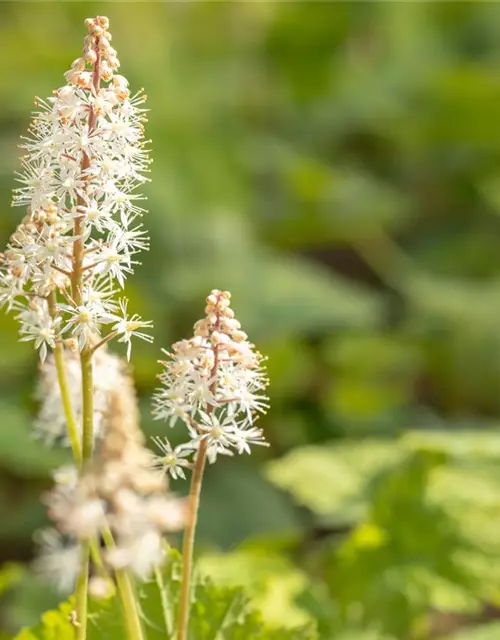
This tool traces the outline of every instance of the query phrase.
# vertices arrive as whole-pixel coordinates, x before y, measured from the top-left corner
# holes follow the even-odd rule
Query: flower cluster
[[[249,342],[230,306],[230,292],[213,290],[207,298],[206,316],[194,325],[194,337],[174,343],[167,362],[162,362],[165,368],[159,377],[162,385],[155,395],[153,413],[157,419],[166,419],[171,427],[179,420],[184,423],[189,437],[188,441],[174,449],[166,439],[155,439],[162,453],[155,458],[155,464],[175,477],[185,477],[184,469],[191,467],[192,456],[204,441],[209,462],[214,462],[219,454],[250,453],[250,446],[255,444],[266,445],[261,429],[254,425],[260,413],[265,413],[268,407],[268,399],[264,394],[268,381],[263,369],[263,358]]]
[[[182,529],[185,521],[185,506],[183,501],[167,494],[164,479],[151,469],[151,453],[145,448],[142,433],[138,427],[138,409],[131,381],[125,378],[120,388],[111,394],[108,423],[94,462],[79,478],[74,470],[61,471],[55,475],[56,485],[45,501],[48,507],[48,513],[56,528],[43,531],[39,537],[43,548],[37,563],[40,569],[63,589],[73,585],[79,570],[79,542],[91,540],[98,540],[103,532],[110,532],[113,541],[103,551],[104,564],[111,570],[129,569],[140,579],[146,579],[154,567],[162,563],[164,553],[162,543],[162,533]]]
[[[117,303],[113,296],[124,286],[125,278],[133,271],[138,252],[148,249],[148,238],[139,219],[143,213],[136,187],[145,182],[150,160],[144,142],[145,96],[141,93],[131,98],[126,78],[116,73],[120,63],[111,42],[107,17],[86,20],[87,31],[83,56],[74,61],[66,76],[67,84],[55,91],[52,97],[37,102],[39,109],[21,146],[25,151],[22,161],[21,186],[14,192],[14,204],[27,207],[27,214],[11,238],[5,253],[0,258],[0,304],[17,313],[22,340],[34,340],[43,362],[49,349],[62,339],[75,339],[80,350],[93,346],[102,340],[103,325],[109,327],[104,339],[116,338],[126,344],[129,357],[132,336],[150,340],[140,329],[151,325],[136,316],[129,316],[125,300]]]

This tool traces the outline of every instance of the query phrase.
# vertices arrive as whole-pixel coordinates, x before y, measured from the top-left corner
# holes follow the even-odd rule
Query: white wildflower
[[[152,327],[152,321],[142,321],[140,317],[136,314],[129,317],[127,311],[127,300],[121,300],[120,305],[121,315],[114,315],[113,319],[117,321],[112,326],[112,330],[118,337],[118,342],[122,342],[127,344],[127,360],[130,360],[131,348],[131,340],[133,336],[152,343],[153,338],[139,329]]]
[[[35,348],[39,350],[40,358],[43,364],[47,356],[47,346],[54,348],[55,343],[59,336],[59,329],[62,318],[52,318],[48,311],[45,301],[41,300],[42,305],[32,302],[30,306],[19,313],[17,317],[21,322],[21,327],[20,332],[21,336],[20,341],[27,341],[34,340]]]
[[[164,473],[169,473],[175,479],[180,478],[185,479],[184,469],[191,466],[190,461],[186,459],[193,453],[192,449],[183,445],[173,448],[167,439],[162,439],[156,436],[153,440],[161,452],[161,455],[157,455],[153,457],[153,465]]]

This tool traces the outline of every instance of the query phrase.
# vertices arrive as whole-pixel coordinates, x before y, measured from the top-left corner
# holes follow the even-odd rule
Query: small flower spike
[[[164,419],[172,427],[179,421],[184,423],[189,440],[176,449],[172,448],[168,440],[156,438],[155,442],[162,452],[155,459],[156,466],[176,477],[184,477],[184,469],[189,467],[189,454],[194,455],[201,442],[206,441],[208,461],[214,463],[218,455],[249,453],[253,445],[266,445],[262,431],[255,424],[260,414],[265,413],[269,406],[265,392],[268,382],[263,366],[263,358],[248,340],[230,305],[230,292],[213,290],[207,298],[206,316],[195,324],[193,338],[175,343],[171,352],[165,352],[169,359],[163,362],[164,369],[159,378],[162,384],[155,394],[153,414],[158,419]]]

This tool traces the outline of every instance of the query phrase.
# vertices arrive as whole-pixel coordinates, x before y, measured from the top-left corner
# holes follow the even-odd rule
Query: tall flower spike
[[[155,439],[161,453],[155,459],[156,466],[175,477],[184,477],[184,469],[191,466],[187,456],[196,452],[201,442],[205,441],[208,460],[213,463],[219,454],[250,453],[251,445],[266,445],[261,429],[255,426],[259,414],[265,413],[269,405],[265,390],[269,382],[263,370],[263,358],[248,341],[230,306],[230,292],[213,290],[207,299],[206,316],[195,324],[193,338],[175,343],[171,352],[165,352],[170,358],[163,363],[164,369],[159,378],[162,384],[155,394],[153,413],[157,419],[164,419],[173,427],[179,420],[184,424],[189,439],[177,448],[172,448],[167,439]]]
[[[106,529],[112,532],[114,545],[106,549],[104,560],[110,570],[130,569],[139,579],[147,579],[153,568],[163,561],[162,536],[164,532],[175,531],[183,528],[185,516],[185,503],[167,494],[164,480],[151,469],[151,452],[145,448],[143,435],[138,426],[139,413],[131,379],[124,378],[121,385],[111,394],[108,424],[94,462],[79,478],[76,473],[60,472],[55,475],[56,485],[45,501],[56,528],[44,531],[38,536],[43,548],[37,565],[63,588],[71,586],[77,577],[78,563],[72,562],[80,541],[98,538]]]
[[[25,152],[19,177],[20,187],[14,191],[13,204],[27,207],[27,214],[13,235],[0,261],[0,304],[17,313],[22,340],[33,340],[43,362],[49,349],[62,339],[75,338],[80,350],[115,337],[126,344],[129,357],[132,336],[150,340],[140,329],[151,325],[137,316],[127,317],[125,299],[118,305],[113,298],[116,291],[123,288],[126,277],[133,272],[137,253],[148,248],[148,239],[140,221],[143,211],[135,188],[145,182],[150,162],[143,130],[145,96],[140,92],[131,98],[126,79],[117,73],[119,60],[111,44],[108,18],[86,19],[87,34],[82,56],[75,60],[65,76],[67,84],[55,91],[52,97],[36,102],[38,109],[21,146]],[[111,329],[102,337],[103,328],[110,325]]]

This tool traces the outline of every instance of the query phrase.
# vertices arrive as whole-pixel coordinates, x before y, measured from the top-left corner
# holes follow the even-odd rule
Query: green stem
[[[110,578],[109,573],[104,563],[102,556],[97,536],[90,540],[90,558],[97,572],[101,577]]]
[[[76,591],[75,595],[76,599],[76,640],[86,640],[87,622],[87,601],[89,568],[90,546],[88,542],[81,543],[81,562],[82,568],[76,587]]]
[[[72,408],[70,392],[66,375],[64,359],[64,348],[60,342],[55,345],[54,353],[56,368],[66,422],[68,435],[70,440],[74,458],[78,466],[81,466],[82,460],[82,453],[79,439],[77,422]]]
[[[115,571],[116,582],[119,595],[120,596],[128,640],[145,640],[139,613],[136,596],[131,578],[128,572],[124,569],[120,569]],[[104,542],[109,549],[113,549],[115,545],[113,537],[109,528],[105,528],[102,533]]]
[[[74,458],[78,466],[81,466],[82,456],[78,433],[78,427],[71,401],[71,397],[66,375],[64,356],[64,348],[61,342],[55,344],[54,353],[56,369],[66,423]],[[49,311],[52,318],[56,317],[57,311],[57,302],[56,291],[52,291],[47,298]]]
[[[144,640],[144,637],[134,590],[130,576],[127,571],[122,569],[115,572],[118,590],[120,595],[127,633],[128,640]]]
[[[187,522],[183,540],[183,569],[179,607],[179,612],[177,634],[177,640],[187,640],[191,594],[191,584],[194,544],[203,475],[206,462],[207,448],[207,438],[201,440],[197,455],[192,477],[189,498],[189,509]]]
[[[91,461],[93,452],[93,383],[92,360],[92,351],[86,347],[81,354],[82,392],[82,446],[81,467],[84,468],[87,463]],[[77,583],[76,594],[77,631],[76,636],[77,640],[86,640],[87,616],[88,582],[90,563],[90,542],[82,542],[81,546],[82,552],[82,560],[80,576]]]
[[[165,585],[162,574],[159,568],[155,568],[155,578],[160,594],[162,607],[166,633],[168,638],[170,638],[173,632],[173,623],[170,609],[168,601],[168,596],[166,590]]]
[[[94,435],[93,430],[93,377],[92,350],[87,347],[81,352],[82,395],[82,461],[83,465],[92,460]]]

